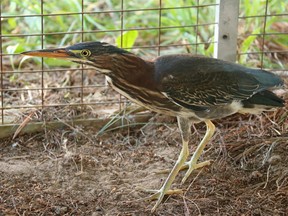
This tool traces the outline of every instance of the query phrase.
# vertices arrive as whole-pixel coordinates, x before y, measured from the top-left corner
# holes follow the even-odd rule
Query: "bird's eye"
[[[90,50],[85,49],[81,51],[81,56],[85,57],[89,57],[91,54]]]

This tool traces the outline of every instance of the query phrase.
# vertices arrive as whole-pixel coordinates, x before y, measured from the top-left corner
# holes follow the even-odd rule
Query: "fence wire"
[[[192,53],[213,56],[213,50],[217,43],[214,39],[216,8],[219,2],[214,0],[166,1],[96,1],[88,0],[65,1],[2,0],[0,10],[0,56],[1,114],[1,125],[19,124],[29,117],[31,121],[44,122],[60,119],[64,120],[107,117],[129,102],[108,88],[103,75],[97,73],[93,68],[53,59],[27,58],[17,54],[23,51],[53,47],[61,47],[84,41],[104,41],[126,49],[146,59],[151,59],[161,55],[176,53]],[[253,67],[262,67],[274,70],[286,70],[288,59],[287,37],[288,31],[288,18],[287,1],[280,2],[277,7],[274,2],[266,0],[250,3],[258,5],[247,7],[247,1],[240,1],[240,13],[235,12],[235,16],[239,17],[237,62]]]

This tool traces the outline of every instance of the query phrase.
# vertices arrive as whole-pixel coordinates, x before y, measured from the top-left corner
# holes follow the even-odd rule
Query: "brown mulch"
[[[149,215],[154,202],[149,202],[141,199],[150,195],[142,189],[155,189],[159,188],[168,174],[159,174],[160,170],[171,169],[180,151],[181,143],[175,119],[157,115],[148,123],[139,129],[132,130],[124,129],[120,131],[109,132],[100,137],[96,137],[96,131],[81,128],[66,130],[47,131],[43,134],[38,134],[21,136],[13,140],[9,139],[2,140],[1,144],[0,177],[0,215]],[[288,157],[287,108],[275,112],[259,116],[241,115],[235,115],[215,122],[217,130],[212,142],[208,145],[201,159],[214,161],[211,166],[195,171],[184,185],[179,184],[184,172],[181,172],[172,187],[183,189],[183,194],[169,196],[153,215],[288,215]],[[191,152],[205,133],[205,124],[196,124],[191,136]]]

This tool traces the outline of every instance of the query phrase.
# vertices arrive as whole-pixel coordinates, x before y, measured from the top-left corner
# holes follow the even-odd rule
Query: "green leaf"
[[[27,56],[23,56],[20,61],[18,68],[19,71],[22,67],[22,64],[28,59],[33,57]]]
[[[71,61],[66,61],[61,59],[49,58],[48,58],[44,60],[45,63],[51,67],[72,67],[70,66],[74,64],[77,65],[74,63],[69,62]]]
[[[120,47],[128,49],[132,48],[138,36],[138,31],[134,30],[130,31],[128,31],[124,33],[116,38],[116,44],[119,48]]]
[[[19,45],[20,44],[14,44],[16,45],[11,45],[6,48],[8,54],[14,54],[16,50]]]
[[[14,29],[15,28],[17,27],[16,19],[14,18],[9,18],[8,21],[9,26]]]

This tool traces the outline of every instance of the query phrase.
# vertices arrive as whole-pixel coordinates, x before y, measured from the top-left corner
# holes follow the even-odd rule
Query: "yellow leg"
[[[203,151],[205,147],[212,137],[215,131],[215,127],[213,123],[209,120],[207,120],[205,121],[207,129],[204,137],[198,146],[192,157],[190,161],[186,162],[184,166],[180,168],[182,169],[186,168],[188,165],[188,169],[185,175],[182,180],[182,183],[184,183],[190,175],[193,170],[210,164],[210,161],[207,161],[196,164]]]
[[[157,201],[151,211],[154,212],[161,202],[165,194],[169,194],[173,193],[173,190],[169,190],[174,180],[181,168],[184,164],[187,158],[189,153],[188,144],[191,123],[190,120],[178,117],[178,123],[180,130],[182,138],[182,149],[178,158],[172,170],[168,176],[162,187],[154,194],[147,199],[157,199]],[[175,190],[175,193],[179,192],[179,190]]]

